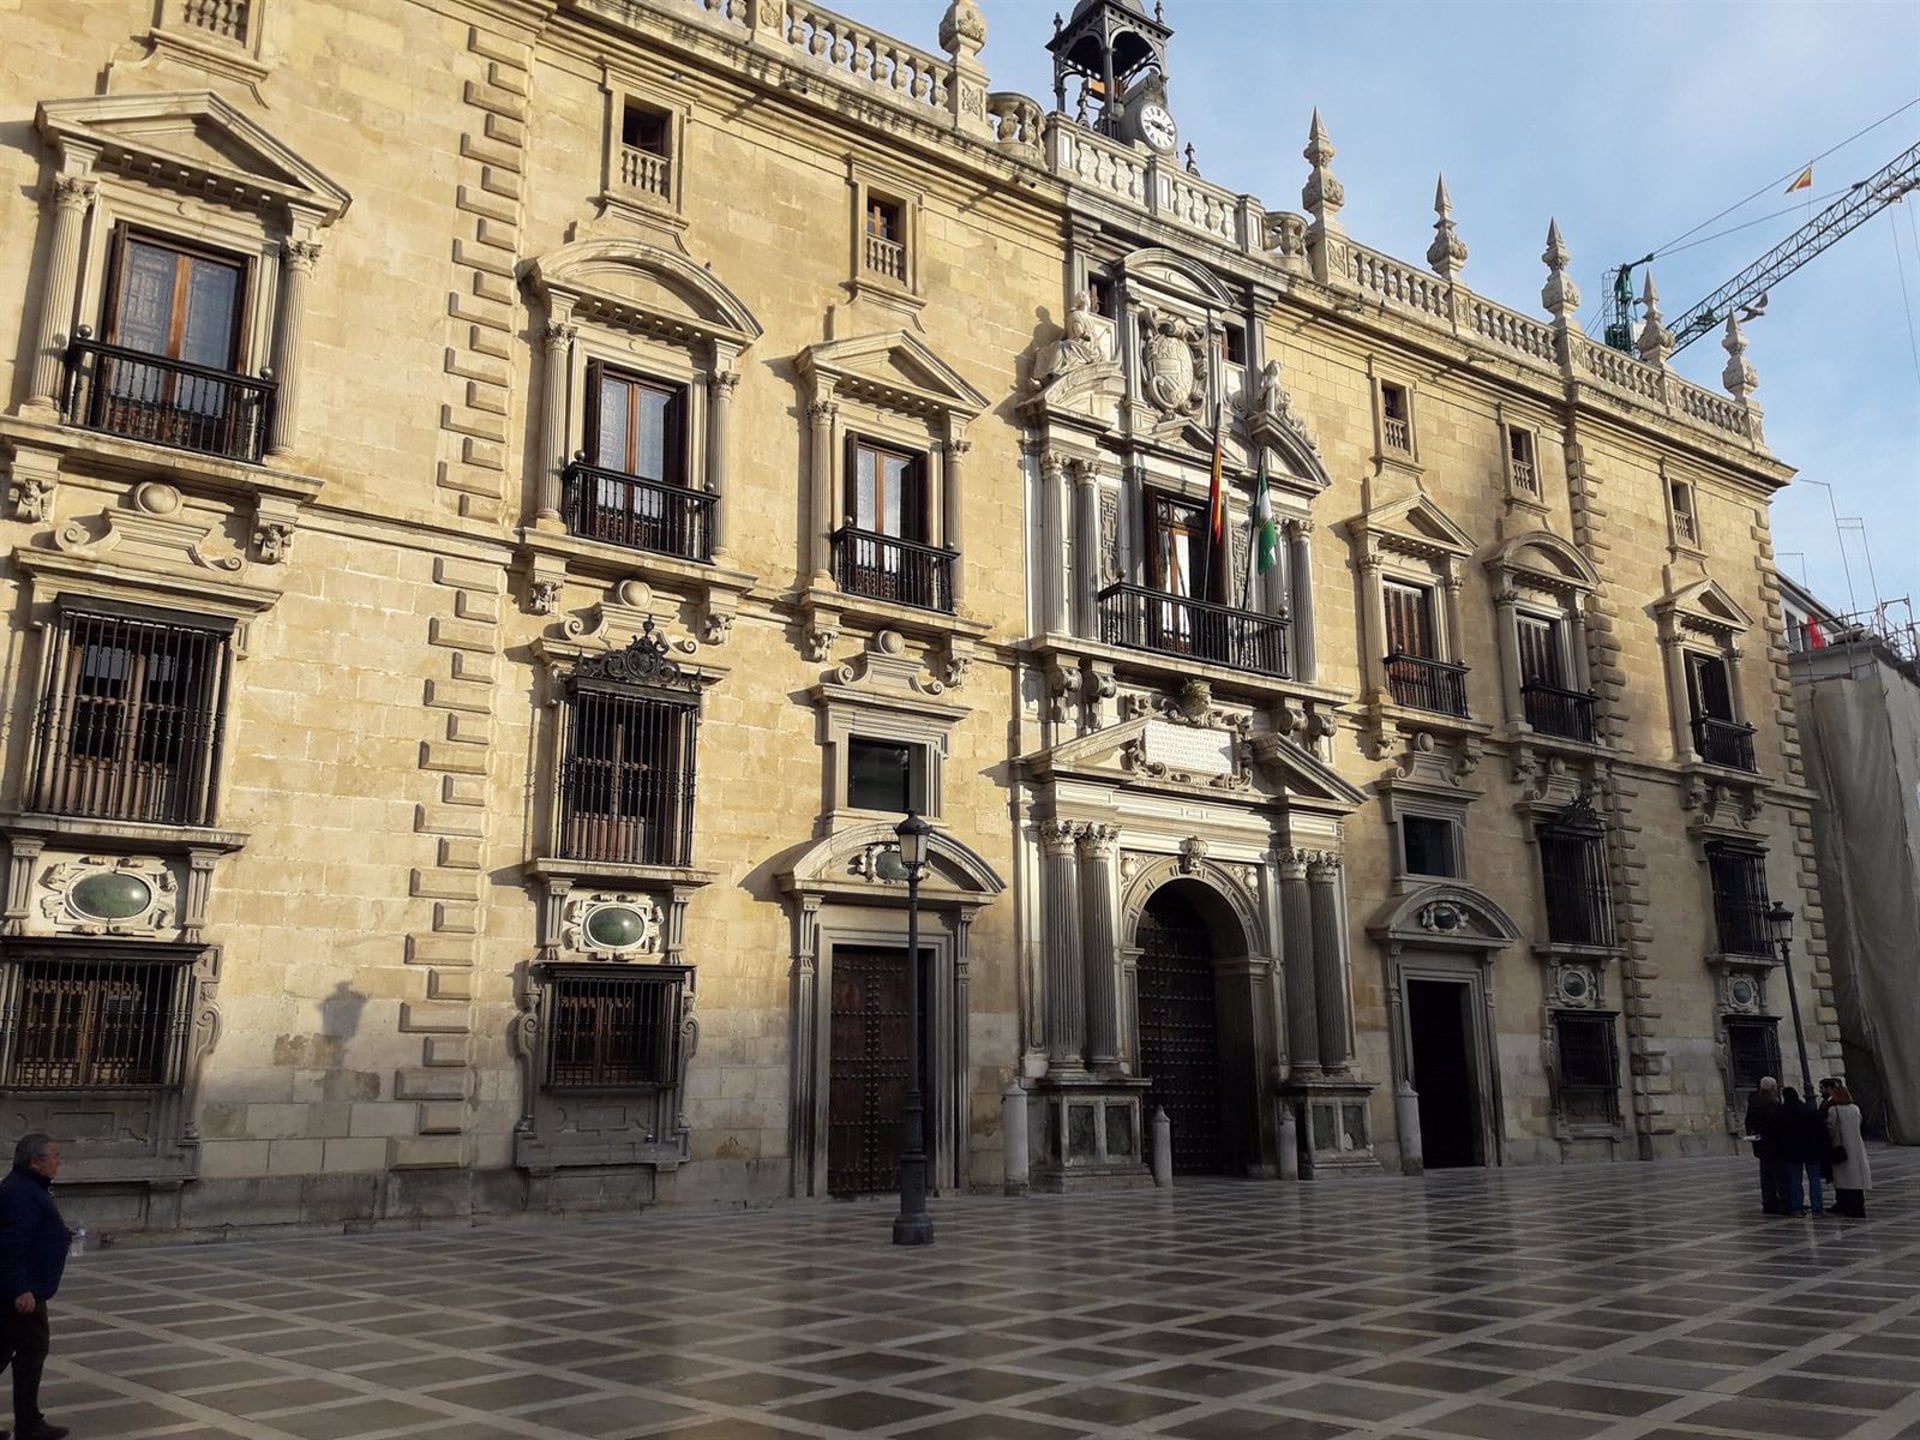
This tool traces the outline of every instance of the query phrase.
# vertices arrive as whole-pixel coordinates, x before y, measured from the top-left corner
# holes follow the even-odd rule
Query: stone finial
[[[957,58],[963,56],[970,58],[984,48],[987,36],[987,28],[985,19],[975,0],[952,0],[941,21],[938,36],[942,49]]]
[[[1443,173],[1438,180],[1434,203],[1437,218],[1434,225],[1435,237],[1427,252],[1428,264],[1442,279],[1453,281],[1463,268],[1469,252],[1458,234],[1452,219],[1452,201]]]
[[[1757,387],[1757,374],[1746,358],[1748,344],[1741,329],[1736,315],[1729,314],[1722,346],[1730,357],[1722,375],[1723,384],[1733,399],[1744,405],[1748,404],[1751,394]]]
[[[1551,220],[1542,259],[1549,269],[1549,276],[1541,294],[1542,304],[1556,321],[1570,325],[1575,323],[1581,297],[1577,286],[1568,272],[1572,256],[1564,242],[1555,220]]]
[[[1336,228],[1333,217],[1344,204],[1344,188],[1331,172],[1330,163],[1336,153],[1316,107],[1313,111],[1308,142],[1302,154],[1313,168],[1302,194],[1302,205],[1322,228]]]
[[[1658,293],[1650,268],[1644,279],[1642,299],[1644,314],[1644,322],[1637,340],[1637,349],[1642,360],[1649,364],[1664,366],[1673,350],[1676,337],[1662,323]]]

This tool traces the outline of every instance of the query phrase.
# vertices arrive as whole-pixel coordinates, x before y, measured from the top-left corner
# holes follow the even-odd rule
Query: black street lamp
[[[927,1209],[927,1169],[922,1081],[922,1041],[919,946],[918,941],[919,884],[927,862],[932,826],[912,810],[896,828],[900,857],[908,885],[908,926],[907,949],[909,1038],[911,1058],[903,1118],[903,1146],[900,1165],[900,1212],[893,1223],[892,1240],[897,1245],[928,1245],[934,1243],[933,1224]]]
[[[1802,1101],[1810,1100],[1813,1086],[1797,997],[1797,989],[1792,965],[1791,948],[1793,913],[1781,901],[1775,900],[1766,915],[1785,975],[1803,1085]]]

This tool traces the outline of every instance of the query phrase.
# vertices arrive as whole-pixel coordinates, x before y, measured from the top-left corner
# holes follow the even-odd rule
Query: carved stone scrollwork
[[[1191,875],[1197,873],[1209,852],[1209,843],[1203,838],[1197,835],[1188,837],[1181,842],[1179,865],[1180,874]]]
[[[1050,661],[1046,669],[1046,680],[1049,699],[1049,716],[1054,723],[1059,724],[1067,720],[1070,708],[1078,698],[1081,684],[1080,670],[1070,665]]]
[[[1040,822],[1040,837],[1043,848],[1048,854],[1055,855],[1071,854],[1082,827],[1077,822],[1061,817],[1052,817]]]
[[[1118,582],[1123,578],[1119,554],[1119,508],[1117,495],[1102,493],[1100,500],[1099,529],[1100,556],[1099,560],[1102,586]]]
[[[52,511],[52,498],[57,488],[57,479],[51,474],[25,474],[17,465],[9,481],[8,497],[13,509],[14,519],[23,523],[42,524],[50,519]]]
[[[711,611],[705,615],[703,622],[703,638],[706,644],[717,646],[726,643],[730,636],[735,617],[731,613]]]
[[[286,522],[271,521],[259,524],[254,532],[253,542],[257,556],[262,564],[274,565],[284,563],[288,556],[295,532],[294,524]]]
[[[839,637],[839,631],[837,627],[823,623],[817,619],[806,627],[802,637],[806,657],[810,663],[824,663],[830,659],[832,650]]]

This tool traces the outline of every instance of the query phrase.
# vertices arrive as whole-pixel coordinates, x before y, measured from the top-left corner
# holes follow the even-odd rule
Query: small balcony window
[[[685,389],[593,363],[588,366],[587,447],[563,476],[563,517],[570,533],[631,548],[703,561],[710,559],[711,494],[686,488],[687,414]]]
[[[836,582],[848,593],[938,611],[951,612],[953,551],[928,542],[929,504],[926,455],[855,436],[848,444],[846,524],[832,536]]]
[[[1390,694],[1396,704],[1464,718],[1468,714],[1465,681],[1468,667],[1448,662],[1440,658],[1433,587],[1400,581],[1385,581],[1382,585],[1388,644],[1385,668]]]
[[[548,1033],[546,1039],[544,1084],[552,1090],[648,1090],[677,1084],[687,967],[603,963],[547,968]]]
[[[1671,481],[1667,487],[1675,539],[1688,547],[1698,547],[1699,541],[1692,486],[1682,481]]]
[[[621,182],[628,187],[665,199],[671,199],[673,185],[671,148],[672,120],[667,113],[633,101],[627,101],[622,114],[619,162]]]
[[[1411,455],[1412,445],[1410,405],[1408,391],[1404,386],[1383,381],[1380,385],[1380,399],[1382,415],[1382,434],[1385,448]]]
[[[904,207],[895,201],[869,194],[866,209],[864,251],[866,269],[900,285],[909,281],[907,256]]]
[[[1565,640],[1565,622],[1558,617],[1520,614],[1515,617],[1521,677],[1521,692],[1526,722],[1535,732],[1590,743],[1595,741],[1594,712],[1595,698],[1591,693],[1573,689]]]
[[[1534,438],[1532,432],[1515,426],[1509,426],[1506,431],[1508,448],[1509,472],[1514,489],[1536,497],[1539,493],[1539,482],[1535,461]]]
[[[187,246],[146,233],[121,230],[116,236],[101,340],[83,330],[68,349],[66,415],[69,423],[135,440],[253,463],[262,459],[276,386],[239,374],[241,321],[247,294],[247,265],[237,257]]]
[[[1752,772],[1758,769],[1753,742],[1754,728],[1737,720],[1729,668],[1724,656],[1689,651],[1686,656],[1686,671],[1693,743],[1696,754],[1706,763]]]

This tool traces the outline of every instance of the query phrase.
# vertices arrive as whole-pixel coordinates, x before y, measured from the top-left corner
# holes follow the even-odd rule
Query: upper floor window
[[[904,207],[900,202],[868,192],[865,231],[865,264],[867,269],[889,280],[904,284],[908,279],[907,239]]]
[[[1706,849],[1713,904],[1718,953],[1772,957],[1774,950],[1768,914],[1770,908],[1764,852],[1737,846],[1713,844]]]
[[[898,813],[926,811],[927,747],[923,744],[851,736],[847,743],[848,794],[846,802],[850,808]]]
[[[622,109],[620,139],[620,180],[627,187],[670,200],[673,188],[672,159],[673,118],[669,112],[628,99]]]
[[[1514,621],[1518,646],[1523,711],[1527,724],[1537,732],[1590,743],[1596,739],[1593,695],[1577,687],[1567,636],[1566,617],[1517,610]]]
[[[1382,581],[1387,647],[1385,665],[1388,688],[1396,704],[1446,714],[1466,716],[1465,668],[1443,660],[1434,586],[1394,579]]]
[[[194,624],[70,610],[58,617],[38,715],[32,805],[48,813],[177,825],[211,825],[222,732],[229,638],[224,631]]]
[[[1224,358],[1228,364],[1243,366],[1247,363],[1248,348],[1247,333],[1245,327],[1235,324],[1227,324],[1224,330]]]
[[[1404,872],[1411,876],[1459,878],[1462,873],[1458,851],[1458,821],[1436,816],[1403,814],[1398,821]]]
[[[1536,833],[1540,858],[1548,939],[1551,943],[1590,946],[1610,946],[1615,941],[1604,830],[1587,818],[1592,813],[1585,805],[1575,805],[1576,814],[1560,817],[1539,827]]]
[[[1508,473],[1512,489],[1537,497],[1540,492],[1540,483],[1536,464],[1534,433],[1529,430],[1509,424],[1506,429]]]
[[[258,460],[265,444],[274,385],[239,374],[249,266],[243,259],[123,228],[116,235],[99,341],[80,339],[71,348],[68,418],[74,423],[133,439],[244,460]]]
[[[1116,308],[1114,283],[1108,275],[1089,274],[1087,284],[1089,307],[1095,315],[1110,319],[1116,315]]]
[[[0,1040],[0,1090],[152,1089],[177,1086],[183,1081],[189,963],[179,954],[117,952],[112,955],[88,955],[52,946],[20,952],[0,965],[0,1013],[13,1018]]]
[[[584,461],[568,467],[563,477],[563,516],[569,533],[637,549],[702,561],[709,557],[712,496],[686,489],[688,469],[688,388],[633,374],[595,360],[587,365]]]
[[[1754,729],[1737,719],[1731,672],[1724,656],[1689,650],[1685,654],[1688,703],[1694,750],[1705,762],[1750,771],[1757,769],[1753,740]]]
[[[1673,480],[1667,484],[1667,495],[1675,543],[1691,548],[1697,548],[1699,544],[1698,524],[1695,512],[1693,487],[1685,481]]]
[[[1412,422],[1410,398],[1406,387],[1395,383],[1382,381],[1379,386],[1383,445],[1388,449],[1408,454],[1413,453]]]
[[[582,659],[568,682],[561,741],[557,803],[557,850],[562,858],[640,865],[685,866],[691,858],[699,706],[696,680],[686,678],[666,655],[665,641],[649,629],[624,651]]]
[[[1197,572],[1207,540],[1205,507],[1157,491],[1148,496],[1148,566],[1151,585],[1165,594],[1198,598],[1201,579]]]
[[[931,516],[926,455],[856,435],[849,438],[845,480],[845,524],[835,535],[836,582],[849,593],[936,610],[951,610],[951,552],[928,543]]]

